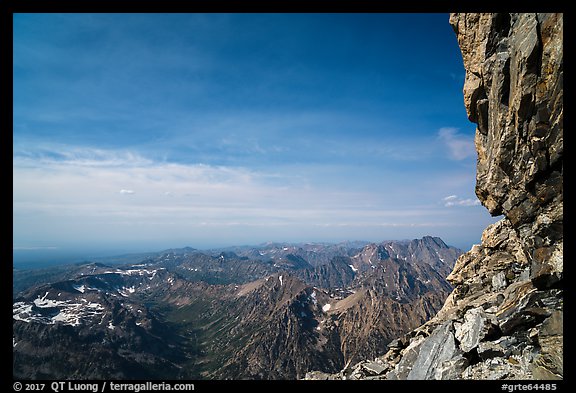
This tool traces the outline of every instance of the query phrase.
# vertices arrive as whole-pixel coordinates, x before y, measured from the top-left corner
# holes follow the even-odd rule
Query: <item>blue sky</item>
[[[480,242],[481,231],[494,220],[474,196],[476,154],[473,144],[475,126],[467,120],[462,95],[464,72],[456,39],[448,22],[448,14],[15,14],[14,19],[14,64],[13,195],[14,249],[115,248],[135,251],[188,246],[200,248],[274,241],[321,241],[406,239],[431,234],[463,249]]]

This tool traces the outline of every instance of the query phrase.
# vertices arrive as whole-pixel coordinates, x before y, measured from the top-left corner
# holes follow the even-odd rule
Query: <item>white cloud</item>
[[[132,239],[135,243],[164,240],[184,244],[218,241],[232,243],[274,239],[280,240],[295,239],[308,240],[323,236],[327,238],[392,238],[418,236],[413,229],[418,229],[420,235],[437,233],[438,229],[453,227],[450,217],[453,213],[406,197],[416,194],[414,182],[407,185],[399,184],[393,193],[383,193],[380,188],[349,187],[343,190],[321,180],[335,168],[320,168],[303,165],[275,169],[279,172],[250,169],[241,167],[175,163],[156,161],[129,152],[60,147],[58,151],[15,153],[13,164],[13,196],[14,240],[23,245],[37,238],[55,244],[77,241],[121,242]],[[448,206],[465,206],[476,202],[450,195],[441,201]],[[429,180],[435,185],[429,189],[431,194],[436,193],[438,182]],[[469,214],[460,209],[459,214]]]
[[[56,250],[59,248],[55,246],[13,246],[13,251],[35,251],[52,250]]]
[[[264,184],[265,176],[242,168],[193,164],[187,165],[153,161],[131,153],[72,148],[66,151],[60,150],[55,154],[15,156],[13,164],[14,182],[14,203],[20,205],[33,203],[51,207],[62,205],[63,211],[84,205],[116,206],[122,211],[125,202],[116,199],[114,195],[133,195],[138,191],[138,202],[141,209],[159,207],[166,203],[166,196],[179,196],[177,203],[183,206],[190,202],[190,194],[195,196],[195,203],[208,205],[231,204],[252,198],[257,202],[257,196],[270,190]]]
[[[460,198],[456,195],[450,195],[448,196],[443,198],[442,201],[444,202],[444,206],[446,207],[461,206],[476,206],[481,204],[479,200],[478,199],[466,198],[467,199]]]
[[[438,136],[443,143],[447,146],[450,158],[454,160],[463,160],[470,157],[475,157],[476,153],[473,136],[464,135],[459,133],[459,129],[451,127],[444,127],[439,129]]]

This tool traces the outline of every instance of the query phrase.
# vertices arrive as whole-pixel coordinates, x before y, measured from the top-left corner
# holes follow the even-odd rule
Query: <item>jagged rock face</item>
[[[309,378],[326,379],[563,379],[563,106],[563,14],[452,14],[450,18],[461,50],[466,71],[464,101],[469,119],[477,124],[475,143],[478,153],[476,195],[492,215],[504,215],[503,219],[487,228],[482,235],[482,242],[460,257],[448,278],[454,289],[437,315],[424,325],[390,343],[388,353],[375,360],[380,366],[377,371],[371,370],[362,362],[335,375],[311,374]]]
[[[475,142],[478,154],[476,194],[493,215],[505,214],[515,226],[534,221],[541,208],[552,202],[562,202],[563,111],[562,100],[563,51],[562,32],[563,20],[561,14],[453,14],[450,21],[456,33],[463,55],[466,77],[464,88],[465,105],[470,120],[478,124]]]
[[[553,346],[555,354],[562,354],[561,329],[557,323],[549,322],[551,318],[561,319],[563,300],[561,288],[563,272],[563,14],[453,14],[450,19],[462,51],[467,76],[464,90],[465,104],[470,120],[478,124],[475,141],[478,154],[476,194],[493,215],[503,214],[506,218],[486,229],[481,244],[462,256],[448,279],[456,286],[455,292],[444,308],[462,309],[465,304],[486,302],[503,335],[526,338],[525,348],[532,345],[534,360],[529,360],[522,376],[538,378],[562,378],[562,361],[548,356]],[[546,339],[545,326],[556,325],[553,344]]]
[[[563,171],[563,14],[454,14],[450,19],[462,50],[466,74],[464,90],[465,103],[469,118],[478,124],[475,140],[478,156],[476,194],[493,215],[504,214],[520,240],[518,251],[527,255],[516,255],[520,263],[530,263],[532,278],[539,281],[535,284],[546,286],[562,277]],[[487,246],[494,248],[502,235],[489,233]]]

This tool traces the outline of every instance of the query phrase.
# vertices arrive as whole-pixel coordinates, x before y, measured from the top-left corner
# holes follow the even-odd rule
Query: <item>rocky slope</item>
[[[563,379],[563,14],[451,14],[450,21],[460,46],[466,71],[464,100],[469,119],[477,125],[475,142],[478,153],[476,195],[491,214],[505,217],[487,228],[482,235],[482,242],[460,257],[448,278],[454,289],[437,315],[425,324],[391,343],[388,352],[372,361],[363,361],[336,374],[308,373],[307,379]]]

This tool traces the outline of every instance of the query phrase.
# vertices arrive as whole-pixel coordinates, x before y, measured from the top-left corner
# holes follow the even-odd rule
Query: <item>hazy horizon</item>
[[[462,93],[464,73],[460,51],[446,14],[53,14],[14,14],[13,249],[18,254],[71,254],[93,252],[143,252],[188,246],[200,249],[269,242],[300,242],[383,241],[438,236],[448,244],[466,250],[479,242],[483,229],[495,220],[474,196],[476,157],[474,146],[475,125],[467,120]]]
[[[211,245],[199,246],[195,246],[190,244],[175,246],[161,246],[154,248],[149,247],[99,248],[93,248],[86,246],[75,248],[74,247],[62,248],[47,246],[48,247],[13,248],[13,268],[18,269],[33,269],[59,265],[63,265],[84,262],[89,262],[100,258],[117,257],[125,255],[155,253],[170,249],[182,249],[188,247],[192,248],[200,252],[238,247],[257,247],[272,243],[279,244],[299,245],[300,244],[314,244],[373,243],[377,244],[389,241],[407,241],[414,240],[414,238],[400,238],[396,239],[366,240],[368,239],[353,239],[337,241],[296,241],[292,242],[286,241],[268,241],[250,244],[237,244],[215,243]],[[464,252],[468,251],[471,246],[465,245],[462,247],[448,242],[444,239],[442,239],[448,246],[452,246],[460,249]],[[434,235],[424,235],[435,237]]]

